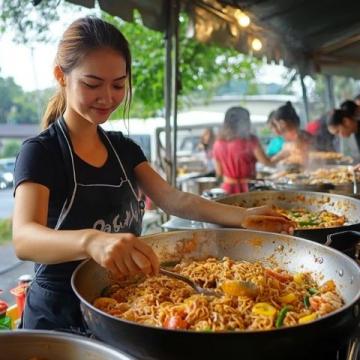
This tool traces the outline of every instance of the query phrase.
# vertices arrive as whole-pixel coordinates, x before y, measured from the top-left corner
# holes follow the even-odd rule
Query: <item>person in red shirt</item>
[[[222,177],[223,182],[222,187],[228,194],[244,192],[248,191],[248,180],[255,178],[256,173],[255,166],[257,161],[269,166],[272,165],[270,158],[267,157],[257,137],[251,133],[251,128],[250,115],[247,109],[240,107],[233,107],[228,109],[225,115],[224,122],[217,139],[214,144],[213,151],[213,156],[215,163],[215,169],[217,177]]]

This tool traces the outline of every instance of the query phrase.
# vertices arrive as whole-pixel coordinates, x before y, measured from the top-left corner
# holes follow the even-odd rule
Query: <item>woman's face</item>
[[[295,141],[297,138],[297,127],[295,126],[290,125],[289,123],[282,119],[278,119],[280,120],[272,120],[275,125],[276,132],[277,134],[282,136],[286,141]]]
[[[277,120],[273,119],[274,120],[271,120],[269,124],[271,131],[277,135],[281,135],[281,130],[279,122]]]
[[[331,134],[345,138],[347,138],[351,136],[355,131],[356,133],[357,126],[357,122],[351,118],[345,117],[340,125],[330,125],[329,124],[328,129]]]
[[[127,76],[125,59],[122,55],[109,48],[93,50],[87,54],[76,68],[72,70],[70,74],[65,75],[65,88],[67,107],[65,113],[69,112],[86,120],[95,125],[101,124],[105,122],[116,108],[120,105],[124,98],[126,91],[126,84]]]

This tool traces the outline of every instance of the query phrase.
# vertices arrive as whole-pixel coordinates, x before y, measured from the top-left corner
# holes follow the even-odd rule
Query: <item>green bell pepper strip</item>
[[[314,288],[310,288],[306,290],[308,291],[310,295],[314,295],[319,292],[318,291],[318,290]]]
[[[310,307],[309,296],[306,295],[304,298],[304,305],[306,309],[309,309]]]
[[[276,328],[280,328],[283,324],[283,322],[287,313],[289,310],[290,309],[286,306],[280,310],[275,323]]]

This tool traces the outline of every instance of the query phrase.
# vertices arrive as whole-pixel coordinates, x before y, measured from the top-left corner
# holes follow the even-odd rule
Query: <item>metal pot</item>
[[[313,271],[324,280],[333,278],[345,299],[346,305],[335,312],[308,324],[266,331],[226,332],[213,333],[163,329],[129,322],[104,313],[92,306],[92,301],[99,296],[104,288],[109,285],[109,278],[106,271],[92,260],[88,260],[79,265],[72,276],[72,287],[80,301],[84,318],[91,331],[99,338],[141,359],[183,359],[231,359],[240,358],[244,360],[266,359],[270,356],[279,359],[331,359],[330,355],[347,342],[360,320],[360,267],[344,254],[320,244],[291,236],[245,230],[220,229],[216,230],[199,230],[156,234],[144,237],[157,253],[161,261],[178,261],[184,258],[193,259],[202,259],[212,255],[220,259],[225,255],[237,260],[260,261],[271,257],[277,261],[278,265],[295,272],[304,271]]]
[[[182,190],[188,192],[193,193],[198,195],[202,195],[204,191],[217,187],[219,183],[218,182],[216,177],[197,177],[195,178],[191,178],[187,180],[188,181],[182,183]]]
[[[315,192],[295,191],[264,191],[260,192],[253,192],[243,193],[222,198],[214,201],[226,204],[236,205],[248,208],[264,205],[273,205],[287,209],[293,209],[297,207],[301,207],[313,211],[327,210],[339,215],[345,215],[347,219],[347,223],[340,227],[305,229],[301,229],[295,230],[295,235],[321,243],[325,243],[327,239],[327,235],[341,231],[348,230],[360,230],[360,200],[354,198],[336,194],[331,194]],[[217,225],[205,224],[206,227],[213,227]]]
[[[53,360],[86,360],[130,360],[134,358],[124,354],[118,349],[115,349],[98,341],[75,335],[52,331],[20,330],[14,331],[0,331],[0,359],[7,360],[26,360],[34,358]]]

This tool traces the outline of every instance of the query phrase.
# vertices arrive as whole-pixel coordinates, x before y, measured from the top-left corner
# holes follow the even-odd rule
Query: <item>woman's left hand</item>
[[[295,223],[286,217],[280,214],[267,206],[263,206],[259,207],[249,208],[245,210],[243,218],[241,224],[244,228],[257,230],[262,231],[292,234],[295,227]]]

